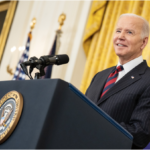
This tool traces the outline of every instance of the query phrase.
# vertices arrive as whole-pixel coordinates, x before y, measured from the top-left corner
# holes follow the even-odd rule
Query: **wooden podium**
[[[132,137],[130,133],[129,133],[115,121],[81,93],[72,85],[66,82],[59,79],[45,79],[41,80],[17,81],[6,81],[0,82],[0,98],[10,91],[14,90],[19,92],[22,94],[24,101],[22,114],[20,119],[15,129],[8,139],[3,143],[0,146],[1,149],[110,149],[130,149],[132,145]]]

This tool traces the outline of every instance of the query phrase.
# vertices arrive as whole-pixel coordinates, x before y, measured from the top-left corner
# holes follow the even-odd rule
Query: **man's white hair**
[[[142,33],[141,34],[142,38],[149,37],[149,25],[148,21],[144,18],[138,15],[130,13],[128,13],[120,15],[119,19],[124,16],[131,16],[142,19],[143,20],[143,24]]]

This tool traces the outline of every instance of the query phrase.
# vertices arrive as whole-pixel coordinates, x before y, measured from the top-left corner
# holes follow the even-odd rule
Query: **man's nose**
[[[118,38],[122,40],[126,39],[125,38],[125,34],[122,30],[122,33],[121,31]]]

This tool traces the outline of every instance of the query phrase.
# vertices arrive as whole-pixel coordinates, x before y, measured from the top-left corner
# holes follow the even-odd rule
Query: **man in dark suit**
[[[115,52],[119,59],[118,65],[114,67],[105,70],[96,74],[93,79],[86,93],[87,98],[88,97],[102,109],[120,124],[133,135],[133,148],[143,148],[149,143],[150,139],[150,69],[147,65],[146,61],[142,57],[142,53],[148,41],[149,33],[149,26],[147,21],[143,18],[139,16],[132,14],[124,14],[120,16],[120,17],[115,30],[113,41]]]

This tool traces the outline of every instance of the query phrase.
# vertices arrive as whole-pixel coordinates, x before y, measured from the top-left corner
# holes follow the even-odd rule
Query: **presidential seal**
[[[0,143],[2,143],[8,138],[15,128],[18,122],[22,111],[23,105],[23,100],[22,96],[19,92],[15,91],[12,91],[10,92],[3,96],[3,97],[0,101]]]

